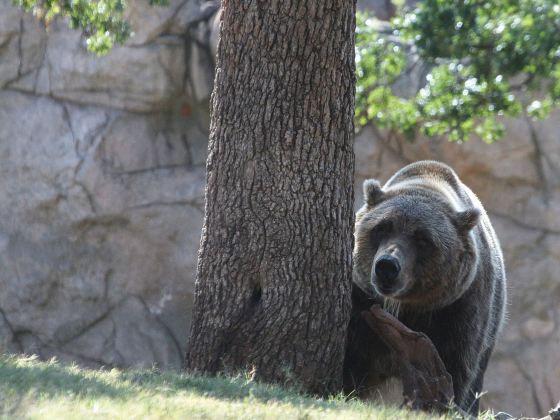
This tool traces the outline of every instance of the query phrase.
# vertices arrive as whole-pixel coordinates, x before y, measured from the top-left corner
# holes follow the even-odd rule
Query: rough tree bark
[[[292,0],[224,0],[214,93],[207,173],[206,208],[198,262],[194,312],[186,363],[187,369],[206,372],[250,370],[261,380],[299,383],[309,392],[324,393],[340,390],[346,331],[350,311],[351,257],[353,242],[353,141],[355,0],[296,1]]]

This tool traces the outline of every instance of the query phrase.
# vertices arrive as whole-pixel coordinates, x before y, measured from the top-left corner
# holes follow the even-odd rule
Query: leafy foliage
[[[85,36],[88,50],[100,54],[105,54],[110,51],[115,43],[122,44],[131,36],[130,24],[124,19],[124,11],[126,7],[126,0],[13,0],[14,4],[21,7],[27,11],[32,11],[35,16],[48,25],[54,19],[59,16],[68,18],[70,27],[82,30]],[[149,0],[151,5],[162,5],[167,4],[167,0]]]
[[[411,136],[418,132],[429,136],[446,135],[451,141],[466,140],[474,132],[487,142],[493,142],[502,136],[504,127],[495,120],[500,116],[515,116],[523,113],[536,118],[543,118],[560,102],[560,6],[556,0],[422,0],[416,9],[393,20],[390,35],[378,30],[376,20],[361,12],[357,18],[356,49],[357,74],[356,119],[358,128],[371,121],[379,126]],[[398,97],[393,87],[403,75],[417,65],[419,60],[429,66],[424,86],[408,98]]]
[[[412,137],[419,132],[428,136],[446,135],[453,141],[466,140],[473,132],[489,143],[503,136],[503,127],[495,118],[503,116],[516,116],[522,113],[537,118],[544,118],[560,101],[560,6],[556,0],[421,0],[416,9],[395,19],[390,33],[381,31],[376,20],[364,13],[358,13],[356,36],[357,89],[356,96],[356,118],[357,128],[373,121],[378,126]],[[15,4],[33,13],[47,25],[58,16],[68,18],[70,26],[84,32],[88,50],[104,55],[117,43],[122,44],[131,34],[130,26],[124,17],[125,0],[13,0]],[[421,63],[430,67],[423,87],[407,97],[396,93],[395,87],[405,74],[410,72]],[[152,4],[165,5],[168,0],[148,0]]]

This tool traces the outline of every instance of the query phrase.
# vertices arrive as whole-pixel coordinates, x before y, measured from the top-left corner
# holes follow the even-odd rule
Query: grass
[[[90,370],[71,365],[63,365],[55,361],[43,362],[34,357],[12,356],[0,356],[0,418],[7,419],[140,419],[307,419],[393,419],[397,418],[424,419],[437,418],[415,412],[404,411],[396,408],[378,406],[354,400],[346,401],[341,397],[326,400],[304,396],[291,389],[257,383],[246,377],[219,377],[215,378],[150,370]]]

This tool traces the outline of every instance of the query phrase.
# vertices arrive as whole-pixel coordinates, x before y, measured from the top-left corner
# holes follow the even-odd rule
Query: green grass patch
[[[54,361],[43,362],[33,357],[11,356],[0,356],[0,417],[8,419],[18,418],[41,419],[136,419],[239,419],[389,419],[402,418],[419,419],[438,418],[394,408],[377,406],[355,400],[346,401],[342,396],[329,399],[321,399],[304,396],[292,389],[258,383],[247,377],[209,377],[151,370],[91,370],[72,365],[64,365]]]

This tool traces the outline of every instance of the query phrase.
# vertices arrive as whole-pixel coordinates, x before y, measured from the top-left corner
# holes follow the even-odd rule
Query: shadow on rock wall
[[[10,0],[0,0],[0,290],[0,349],[76,361],[89,366],[152,366],[179,368],[186,345],[203,208],[206,148],[208,139],[208,102],[213,74],[213,47],[216,34],[215,3],[198,0],[172,0],[169,8],[149,8],[144,1],[131,1],[130,16],[137,34],[125,47],[119,47],[101,59],[85,52],[81,37],[61,23],[53,24],[48,33],[29,16],[12,7]],[[405,163],[426,158],[442,160],[455,167],[462,179],[476,191],[488,210],[504,248],[510,285],[510,319],[487,375],[487,405],[518,414],[537,415],[543,413],[557,401],[560,388],[560,333],[558,326],[560,291],[560,144],[555,134],[560,131],[560,115],[536,127],[523,120],[509,121],[507,139],[489,147],[476,140],[459,146],[438,140],[409,143],[397,138],[389,139],[369,127],[356,138],[357,183],[370,176],[384,180]],[[373,1],[372,8],[388,3]]]

